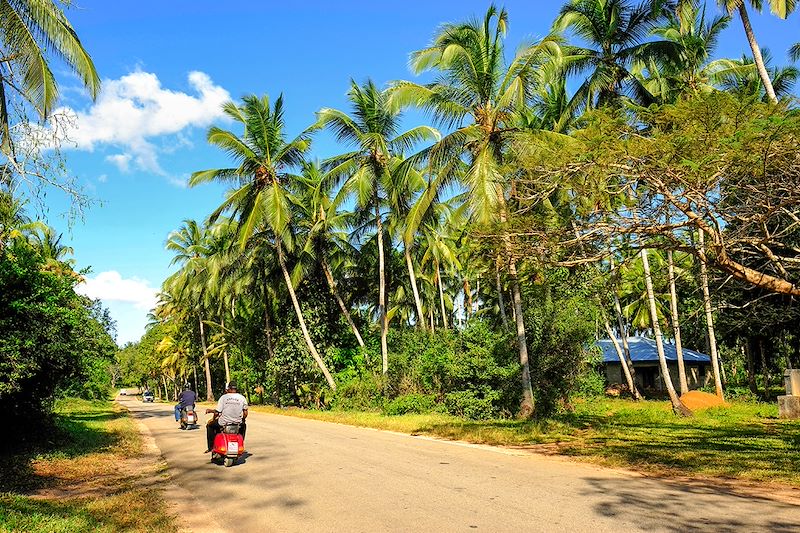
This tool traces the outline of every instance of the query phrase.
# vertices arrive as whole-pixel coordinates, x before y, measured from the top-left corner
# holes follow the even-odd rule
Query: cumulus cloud
[[[155,307],[157,299],[157,289],[151,287],[147,281],[134,277],[128,279],[124,278],[116,271],[106,271],[98,274],[93,278],[88,277],[75,288],[76,292],[94,299],[100,299],[106,302],[117,302],[132,303],[138,310],[149,310]]]
[[[163,148],[153,143],[154,138],[176,134],[178,143],[185,143],[180,133],[187,128],[208,126],[223,117],[221,105],[231,99],[228,91],[214,83],[207,74],[197,71],[189,73],[188,80],[194,94],[164,88],[156,74],[142,71],[137,71],[117,79],[104,80],[101,93],[93,104],[83,111],[66,107],[56,111],[71,117],[66,134],[73,147],[80,150],[92,151],[99,146],[112,146],[121,148],[123,153],[109,156],[105,159],[126,172],[132,163],[136,168],[162,175],[167,175],[158,163],[158,153],[168,151],[168,147]]]

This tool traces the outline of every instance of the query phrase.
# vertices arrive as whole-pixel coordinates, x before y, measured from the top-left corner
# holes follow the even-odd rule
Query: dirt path
[[[698,482],[659,479],[521,452],[464,445],[335,424],[253,412],[248,421],[247,448],[250,455],[244,463],[227,469],[208,463],[203,430],[179,431],[168,405],[142,404],[132,400],[124,402],[134,416],[146,425],[167,462],[172,481],[192,495],[192,506],[205,506],[220,528],[230,531],[295,531],[307,533],[319,531],[648,531],[800,531],[800,505]]]

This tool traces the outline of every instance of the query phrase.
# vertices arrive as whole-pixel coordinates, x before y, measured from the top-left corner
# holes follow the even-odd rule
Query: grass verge
[[[173,532],[176,525],[168,514],[152,473],[142,473],[153,465],[136,462],[141,450],[141,438],[134,422],[119,405],[106,401],[88,401],[71,399],[57,403],[55,414],[55,430],[38,449],[5,456],[0,459],[3,475],[0,481],[0,531],[27,532],[111,532],[127,531]]]
[[[547,421],[494,420],[484,421],[465,420],[443,414],[424,414],[389,416],[374,412],[320,411],[254,406],[253,410],[401,432],[483,444],[519,447],[542,453],[564,455],[606,466],[623,467],[658,475],[703,477],[781,483],[800,486],[800,422],[778,420],[776,404],[735,402],[726,406],[699,411],[691,418],[679,418],[672,414],[668,403],[651,401],[636,402],[616,399],[592,399],[575,402],[575,411]]]

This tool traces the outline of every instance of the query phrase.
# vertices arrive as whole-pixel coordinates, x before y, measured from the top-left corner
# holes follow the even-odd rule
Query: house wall
[[[660,364],[648,362],[646,363],[634,362],[635,377],[636,385],[641,389],[653,388],[659,391],[665,390],[664,383],[661,375]],[[709,363],[685,363],[687,383],[690,390],[697,389],[706,385],[712,381]],[[607,382],[611,385],[616,384],[627,384],[620,363],[606,363],[604,371]],[[675,389],[679,392],[680,386],[677,362],[668,362],[669,373]]]

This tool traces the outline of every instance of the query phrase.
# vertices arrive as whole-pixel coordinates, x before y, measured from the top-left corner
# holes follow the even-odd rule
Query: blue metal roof
[[[658,357],[656,344],[655,340],[643,337],[627,337],[631,355],[632,362],[658,362]],[[603,361],[607,363],[619,363],[619,358],[611,339],[602,339],[595,342],[603,351]],[[709,363],[711,358],[707,355],[693,350],[682,348],[684,362]],[[674,344],[664,342],[663,345],[666,359],[669,361],[677,361],[677,352]],[[621,339],[617,339],[621,348],[622,344]]]

